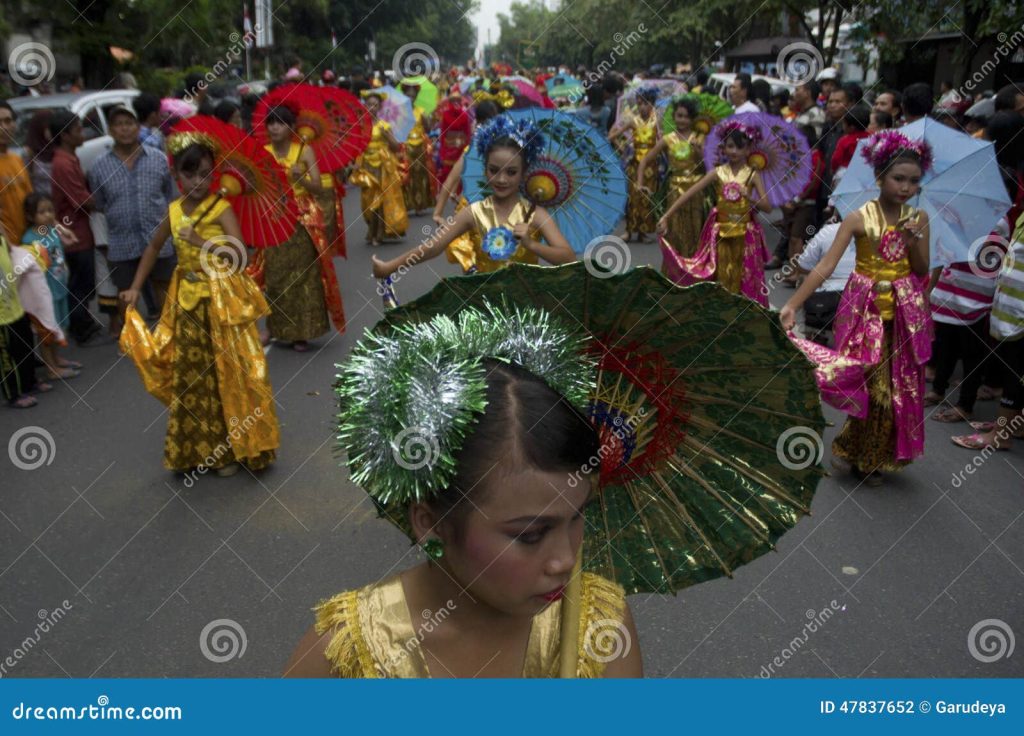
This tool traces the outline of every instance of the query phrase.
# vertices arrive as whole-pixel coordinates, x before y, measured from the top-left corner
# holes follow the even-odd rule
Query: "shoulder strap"
[[[596,574],[584,573],[582,583],[577,675],[582,678],[597,678],[603,676],[606,663],[617,657],[624,656],[628,649],[638,644],[629,640],[630,636],[624,624],[625,594],[621,586]]]
[[[320,636],[329,631],[334,632],[325,651],[325,656],[331,664],[332,671],[341,678],[368,678],[377,677],[378,673],[372,657],[363,637],[358,612],[358,590],[344,592],[320,603],[314,609],[316,617],[315,630]]]

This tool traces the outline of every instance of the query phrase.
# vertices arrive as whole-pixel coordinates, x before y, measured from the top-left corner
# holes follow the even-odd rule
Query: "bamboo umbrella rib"
[[[740,519],[751,531],[757,537],[771,548],[775,547],[766,531],[749,519],[750,512],[741,504],[738,510],[734,504],[723,496],[701,476],[693,471],[691,466],[687,465],[680,468],[671,467],[694,480],[707,492],[732,513],[735,517]],[[767,526],[758,519],[758,523],[763,527]]]
[[[748,411],[780,417],[797,421],[810,422],[814,422],[818,421],[814,417],[802,416],[786,412],[759,406],[749,403],[744,404],[736,401],[693,391],[687,393],[687,398],[694,403],[699,403],[707,405],[713,404],[737,407],[744,411]]]
[[[659,550],[653,534],[644,516],[643,509],[631,481],[626,481],[623,486],[630,498],[636,510],[636,515],[640,522],[648,539],[650,540],[650,546],[653,550],[660,566],[662,570],[662,577],[670,580],[670,572]]]
[[[671,488],[661,475],[660,471],[655,471],[651,475],[662,489],[667,496],[671,499],[678,512],[685,522],[701,539],[704,544],[715,558],[723,572],[729,577],[733,577],[732,570],[719,554],[700,528],[695,522],[689,513],[675,495]]]

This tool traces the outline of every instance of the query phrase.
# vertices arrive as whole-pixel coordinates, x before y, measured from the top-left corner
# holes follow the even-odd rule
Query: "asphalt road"
[[[382,315],[358,209],[358,192],[352,189],[346,201],[350,260],[336,261],[350,329],[323,339],[306,355],[274,346],[268,356],[283,434],[277,464],[257,478],[244,471],[229,479],[203,475],[190,485],[161,466],[166,418],[161,404],[146,394],[133,365],[110,344],[68,352],[88,365],[82,375],[43,396],[33,410],[0,409],[2,438],[29,427],[44,440],[36,456],[0,451],[0,675],[11,677],[276,677],[311,618],[310,608],[321,598],[377,579],[420,559],[401,534],[376,517],[365,494],[348,481],[333,447],[335,364],[345,358],[353,341]],[[1004,677],[1024,675],[1024,651],[1007,656],[1012,637],[1024,634],[1024,444],[988,457],[955,448],[947,438],[964,427],[928,422],[926,455],[880,489],[860,486],[841,474],[821,481],[810,517],[801,521],[771,553],[738,570],[735,578],[704,583],[671,597],[631,596],[647,674],[656,677]],[[409,301],[459,269],[440,258],[402,278],[398,298]],[[632,247],[633,264],[660,264],[656,245]],[[413,218],[407,243],[382,247],[390,255],[414,242],[429,218]],[[842,416],[827,409],[832,426],[825,436],[825,458]],[[994,401],[978,406],[980,418],[994,417]],[[789,293],[781,288],[772,291],[777,306]]]

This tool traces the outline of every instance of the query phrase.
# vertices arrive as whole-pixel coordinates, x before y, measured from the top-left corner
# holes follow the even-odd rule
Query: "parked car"
[[[82,121],[85,141],[76,151],[84,170],[88,170],[93,162],[112,147],[113,142],[108,130],[107,115],[112,108],[120,106],[131,106],[132,99],[139,94],[139,90],[120,90],[90,91],[10,98],[8,100],[17,117],[16,144],[12,151],[22,154],[28,123],[37,110],[68,110],[77,115]]]
[[[715,95],[732,104],[729,94],[729,89],[737,74],[733,73],[715,73],[710,76],[704,90]],[[797,85],[790,81],[757,74],[751,75],[752,80],[764,79],[770,84],[773,95],[783,90],[788,91],[791,96]]]

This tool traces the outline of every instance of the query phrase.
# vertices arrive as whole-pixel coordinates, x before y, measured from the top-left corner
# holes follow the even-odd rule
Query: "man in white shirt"
[[[813,341],[825,344],[822,333],[832,329],[832,325],[842,292],[856,265],[856,247],[850,243],[832,274],[814,293],[804,304],[804,322]],[[796,257],[796,266],[800,273],[807,274],[819,263],[831,247],[841,224],[837,222],[825,225],[806,244],[801,254]]]
[[[738,73],[734,79],[730,87],[730,97],[736,113],[761,112],[760,108],[749,99],[751,94],[752,86],[751,75],[744,73]]]

